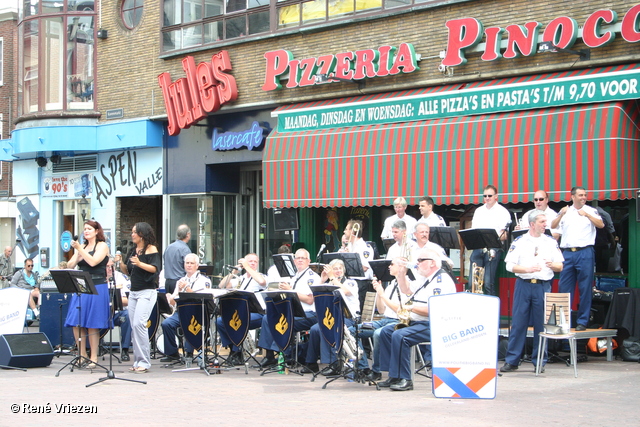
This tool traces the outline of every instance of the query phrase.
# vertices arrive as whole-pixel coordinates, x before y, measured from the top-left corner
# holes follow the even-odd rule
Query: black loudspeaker
[[[39,331],[45,333],[55,349],[61,344],[60,333],[62,327],[62,346],[75,346],[75,341],[72,328],[68,327],[64,327],[64,323],[67,316],[68,308],[72,294],[50,293],[41,293],[40,322]]]
[[[30,334],[8,334],[0,335],[0,365],[20,368],[43,367],[49,366],[54,356],[52,347],[46,335],[42,333],[32,333]]]
[[[274,231],[281,231],[298,230],[299,228],[298,217],[296,208],[284,208],[280,209],[273,209],[274,227]]]

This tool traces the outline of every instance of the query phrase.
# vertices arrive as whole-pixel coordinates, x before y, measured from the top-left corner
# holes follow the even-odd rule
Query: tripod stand
[[[60,293],[75,293],[78,303],[78,323],[76,327],[78,328],[78,339],[77,343],[78,349],[78,354],[58,371],[55,376],[58,377],[61,371],[70,365],[70,371],[73,372],[74,367],[80,367],[85,363],[93,363],[91,360],[81,355],[82,346],[85,345],[82,339],[82,327],[81,323],[82,319],[82,301],[81,294],[94,295],[99,295],[89,273],[81,270],[63,269],[61,270],[51,270],[50,273]],[[95,362],[96,367],[99,367],[108,371],[107,368]]]
[[[123,311],[123,306],[120,290],[115,287],[114,273],[113,266],[111,266],[112,274],[111,278],[109,278],[110,292],[110,303],[109,336],[110,343],[112,343],[112,334],[114,326],[113,319],[116,311]],[[113,346],[109,344],[109,368],[107,372],[107,376],[101,378],[94,382],[85,386],[88,387],[113,379],[118,380],[146,384],[146,381],[136,380],[125,378],[118,378],[113,371],[113,350]]]

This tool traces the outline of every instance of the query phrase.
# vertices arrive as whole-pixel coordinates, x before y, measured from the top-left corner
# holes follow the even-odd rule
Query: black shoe
[[[381,380],[382,376],[382,374],[378,372],[372,371],[367,375],[366,374],[365,379],[368,381],[377,381]]]
[[[266,368],[277,364],[277,360],[273,357],[267,357],[263,358],[259,365],[262,368]]]
[[[508,363],[506,363],[500,368],[500,372],[512,372],[517,370],[518,368],[518,366],[516,365],[512,365]]]
[[[121,360],[127,362],[125,361],[130,361],[130,357],[128,351],[128,349],[124,349],[124,347],[121,351]]]
[[[172,355],[168,355],[160,359],[160,362],[163,363],[170,363],[181,360],[180,359],[180,357],[178,353],[176,353]]]
[[[584,331],[588,328],[586,326],[582,324],[578,324],[575,329],[575,331]]]
[[[543,366],[540,368],[540,372],[538,373],[544,373],[545,371],[545,367]],[[534,367],[534,372],[538,371],[537,370],[537,368],[535,365]]]
[[[404,379],[400,379],[397,383],[393,384],[390,385],[390,389],[394,391],[406,391],[413,390],[413,382],[410,380]]]
[[[324,368],[320,373],[325,376],[336,376],[340,375],[340,371],[341,372],[339,367],[332,364]]]
[[[227,360],[228,363],[233,366],[239,366],[244,365],[244,362],[242,353],[238,351],[230,353],[230,354]]]
[[[401,380],[398,378],[388,378],[387,380],[377,383],[377,384],[379,387],[388,388],[392,385],[397,383]]]
[[[317,363],[310,363],[306,365],[304,365],[301,369],[301,373],[306,374],[314,374],[318,372],[319,371],[319,367]]]

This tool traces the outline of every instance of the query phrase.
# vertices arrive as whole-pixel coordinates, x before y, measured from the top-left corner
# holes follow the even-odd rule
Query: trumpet
[[[477,266],[477,264],[473,262],[471,272],[471,293],[483,294],[484,274],[485,268]]]

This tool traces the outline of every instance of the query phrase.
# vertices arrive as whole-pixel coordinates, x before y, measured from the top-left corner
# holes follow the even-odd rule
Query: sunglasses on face
[[[491,198],[495,195],[490,195],[492,194],[486,195],[486,194],[482,196],[485,198]]]
[[[540,201],[544,201],[546,199],[544,198],[534,198],[535,203],[536,202]]]

